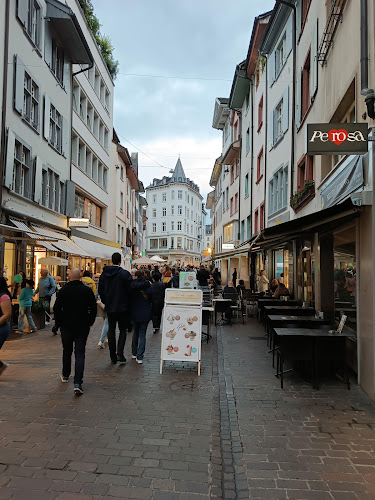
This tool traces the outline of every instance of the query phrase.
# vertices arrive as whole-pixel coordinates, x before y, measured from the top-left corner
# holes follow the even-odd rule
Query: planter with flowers
[[[49,313],[50,307],[49,303],[48,302],[43,300],[44,299],[40,299],[32,302],[31,310],[33,319],[37,329],[44,329],[45,327],[45,312]]]
[[[315,185],[314,181],[309,181],[304,184],[303,188],[295,192],[293,196],[290,197],[290,205],[294,211],[297,211],[315,196]]]

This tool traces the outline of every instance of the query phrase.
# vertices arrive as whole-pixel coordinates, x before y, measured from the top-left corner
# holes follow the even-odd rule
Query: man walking
[[[56,325],[61,331],[61,336],[63,348],[63,366],[61,378],[62,383],[68,382],[71,371],[71,359],[74,345],[75,357],[74,392],[80,396],[83,392],[82,386],[85,360],[85,349],[88,335],[91,327],[95,322],[97,307],[94,294],[90,287],[85,286],[81,280],[81,274],[79,269],[74,268],[70,272],[69,282],[58,292],[54,306],[54,310]]]
[[[118,363],[123,364],[127,361],[124,356],[124,350],[126,339],[126,330],[130,322],[129,307],[129,303],[130,289],[132,285],[132,277],[130,273],[124,269],[120,267],[121,259],[121,253],[115,252],[112,256],[112,266],[105,266],[99,280],[98,293],[107,313],[109,327],[107,333],[110,356],[112,364]],[[115,333],[117,323],[120,331],[116,350],[116,337]]]
[[[33,294],[34,296],[39,293],[39,298],[40,298],[49,303],[51,302],[51,296],[55,293],[56,289],[56,285],[55,281],[46,268],[42,268],[41,271],[41,276],[39,280],[37,288]],[[49,321],[46,321],[46,324],[49,324]]]

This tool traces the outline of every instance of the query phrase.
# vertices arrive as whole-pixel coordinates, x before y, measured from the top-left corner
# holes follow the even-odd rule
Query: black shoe
[[[118,356],[118,360],[116,360],[120,363],[118,364],[125,364],[126,362],[126,358],[123,356]]]
[[[58,331],[59,328],[56,326],[55,325],[52,329],[52,333],[55,335],[57,335]]]
[[[80,384],[74,384],[74,393],[77,395],[82,395],[83,393],[82,385]]]

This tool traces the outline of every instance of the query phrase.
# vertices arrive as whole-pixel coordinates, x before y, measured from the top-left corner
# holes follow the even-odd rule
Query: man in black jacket
[[[85,359],[85,349],[90,327],[94,324],[96,316],[97,308],[95,297],[91,288],[83,284],[81,280],[81,274],[79,269],[72,269],[70,272],[70,281],[58,292],[54,306],[55,324],[61,331],[61,336],[63,348],[63,366],[61,378],[61,382],[68,382],[71,370],[71,359],[74,346],[75,356],[74,392],[78,395],[83,393],[82,387]]]
[[[209,272],[205,269],[203,265],[201,265],[196,275],[196,277],[198,281],[199,286],[207,287],[208,285],[208,280],[210,277],[210,276]]]
[[[121,253],[115,252],[112,256],[112,266],[105,266],[99,280],[98,293],[102,302],[104,303],[108,318],[109,329],[107,335],[111,361],[114,365],[118,362],[125,363],[124,350],[126,339],[126,330],[130,322],[129,309],[129,303],[130,291],[132,284],[132,277],[130,273],[124,269],[120,267],[121,259]],[[116,326],[118,322],[120,332],[116,349]]]

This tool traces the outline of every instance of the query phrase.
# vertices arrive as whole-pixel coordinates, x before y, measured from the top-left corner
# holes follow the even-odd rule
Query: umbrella
[[[41,264],[48,265],[67,266],[68,266],[68,260],[55,256],[46,256],[48,257],[44,257],[40,258],[38,262]]]
[[[164,262],[162,263],[166,262],[166,261],[157,255],[153,255],[155,256],[151,257],[151,260],[158,262]]]
[[[152,258],[144,257],[140,257],[139,259],[133,260],[133,263],[139,265],[149,265],[155,264],[155,260],[150,259]]]

